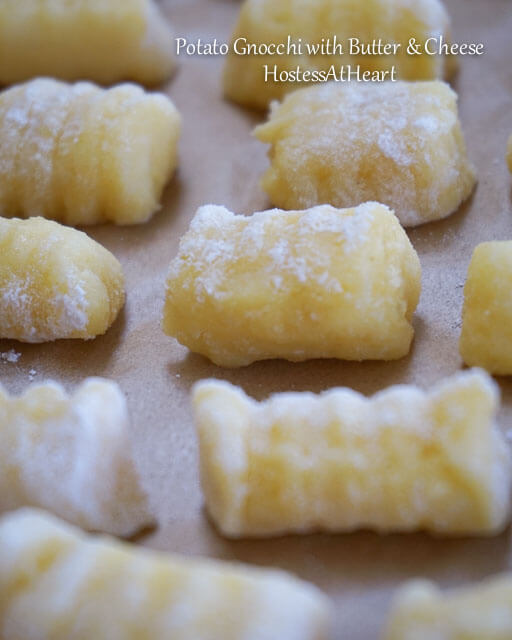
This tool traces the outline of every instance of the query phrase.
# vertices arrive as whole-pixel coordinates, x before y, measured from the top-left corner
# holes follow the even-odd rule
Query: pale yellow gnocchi
[[[128,84],[105,90],[89,83],[70,85],[49,79],[38,79],[0,93],[0,210],[3,215],[25,217],[39,215],[73,225],[85,225],[106,222],[127,225],[145,222],[159,209],[162,192],[177,166],[177,147],[182,119],[171,101],[164,95],[146,93],[139,87]]]
[[[173,51],[173,33],[155,0],[9,0],[0,2],[0,84],[12,84],[39,76],[50,76],[67,80],[91,80],[99,83],[110,84],[125,80],[132,80],[144,84],[161,83],[170,76],[175,66]]]
[[[246,106],[263,109],[274,99],[282,99],[285,94],[297,88],[296,74],[299,69],[298,81],[307,84],[314,72],[328,73],[333,66],[338,74],[343,66],[347,72],[365,71],[378,72],[381,79],[389,79],[394,68],[393,79],[416,80],[429,80],[449,76],[456,66],[454,57],[435,53],[442,39],[445,44],[449,44],[451,30],[449,16],[440,0],[278,0],[245,0],[232,39],[232,46],[224,72],[224,86],[226,95],[231,99]],[[413,38],[421,55],[408,55],[408,45]]]
[[[507,162],[510,172],[512,172],[512,135],[511,135],[508,140],[507,151]]]
[[[330,608],[327,598],[314,586],[279,571],[259,569],[219,562],[168,555],[130,546],[105,537],[88,537],[74,528],[42,512],[25,509],[0,518],[0,637],[4,640],[140,640],[144,638],[155,640],[326,640]]]
[[[380,532],[425,530],[441,535],[491,535],[502,531],[509,519],[511,471],[510,451],[495,422],[499,399],[497,386],[485,372],[476,370],[455,375],[425,392],[413,386],[394,386],[368,399],[350,389],[334,389],[318,395],[310,393],[283,393],[259,403],[246,396],[242,390],[220,381],[202,381],[193,388],[193,404],[199,440],[202,484],[208,512],[222,533],[232,538],[268,536],[319,531],[344,532],[369,528]]]
[[[512,636],[512,574],[505,574],[487,580],[474,586],[454,589],[444,593],[436,586],[430,582],[417,580],[407,584],[401,589],[395,600],[385,634],[385,640],[415,640],[421,639],[466,640],[509,640]]]
[[[120,264],[111,253],[84,233],[41,218],[32,218],[25,220],[0,218],[0,338],[14,339],[24,342],[37,343],[70,338],[91,339],[106,332],[113,323],[124,304],[125,296],[123,271]]]
[[[467,156],[465,144],[457,113],[457,95],[443,82],[355,84],[332,83],[299,90],[287,96],[281,105],[274,105],[268,122],[256,128],[255,135],[261,141],[271,145],[269,153],[271,165],[263,177],[262,186],[274,205],[286,209],[299,209],[327,203],[337,207],[346,207],[369,200],[375,200],[392,207],[403,226],[414,226],[446,217],[452,213],[470,196],[475,184],[475,171]]]
[[[0,436],[2,443],[0,450],[0,511],[6,511],[25,506],[31,506],[43,508],[83,528],[118,535],[129,535],[154,522],[149,512],[147,496],[143,490],[133,462],[128,434],[129,420],[125,397],[117,385],[106,380],[91,378],[82,383],[73,395],[68,395],[60,385],[54,382],[30,386],[21,396],[11,396],[0,387]]]
[[[229,367],[244,366],[258,360],[277,358],[299,361],[315,358],[336,358],[359,361],[368,359],[391,360],[401,358],[408,353],[414,333],[412,319],[420,295],[421,271],[418,257],[395,216],[389,209],[377,203],[366,203],[354,209],[340,210],[325,205],[308,210],[287,212],[276,210],[256,213],[249,217],[234,214],[223,207],[210,205],[200,208],[180,244],[179,252],[171,264],[167,284],[163,323],[164,331],[194,352],[204,355],[219,365]]]
[[[463,320],[459,348],[464,362],[469,365],[482,367],[496,375],[512,375],[512,241],[484,242],[477,246],[472,257],[464,290]]]

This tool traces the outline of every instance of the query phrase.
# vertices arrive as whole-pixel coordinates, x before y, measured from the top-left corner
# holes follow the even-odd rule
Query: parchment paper
[[[484,240],[512,238],[512,182],[504,158],[507,137],[512,131],[512,0],[445,0],[453,21],[455,41],[485,42],[486,52],[482,57],[461,59],[461,69],[453,85],[460,95],[460,113],[471,157],[478,169],[479,185],[472,199],[447,220],[418,228],[409,234],[423,265],[423,294],[415,319],[416,339],[410,356],[396,363],[356,363],[317,361],[300,364],[270,361],[233,371],[224,370],[193,354],[162,333],[160,326],[166,270],[197,207],[208,202],[224,205],[243,214],[266,208],[268,203],[257,183],[267,163],[265,146],[250,137],[251,128],[265,116],[249,112],[222,100],[220,78],[224,58],[180,57],[180,71],[166,89],[184,116],[180,170],[166,191],[163,210],[146,225],[130,228],[108,226],[85,229],[121,259],[126,275],[128,297],[126,309],[107,335],[90,342],[68,341],[35,346],[0,340],[0,353],[13,348],[22,354],[17,363],[0,363],[0,379],[9,391],[19,392],[29,384],[29,371],[36,370],[35,382],[53,378],[72,388],[88,375],[115,379],[126,393],[133,420],[132,432],[137,464],[159,520],[159,529],[138,542],[152,548],[285,568],[318,585],[332,597],[335,607],[334,639],[368,640],[379,637],[394,590],[403,580],[423,575],[446,587],[472,582],[511,566],[510,530],[497,538],[441,540],[423,534],[382,536],[367,532],[348,535],[317,535],[248,542],[229,542],[218,535],[203,513],[197,466],[197,450],[188,397],[191,385],[200,378],[215,377],[230,380],[258,399],[282,390],[310,390],[316,392],[335,386],[349,386],[368,395],[394,383],[414,383],[427,386],[461,368],[458,346],[463,289],[467,268],[474,246]],[[161,4],[181,37],[228,41],[240,4],[237,0],[170,0]],[[512,378],[499,380],[505,402],[499,418],[504,429],[512,429]]]

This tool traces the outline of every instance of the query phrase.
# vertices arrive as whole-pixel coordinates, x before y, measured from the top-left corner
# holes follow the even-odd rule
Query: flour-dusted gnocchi
[[[279,571],[258,569],[207,560],[197,560],[153,552],[101,537],[88,537],[72,527],[36,510],[21,510],[0,518],[0,600],[1,604],[0,633],[1,640],[93,640],[266,640],[326,640],[329,612],[328,599],[315,587]]]
[[[127,225],[146,222],[158,208],[164,187],[174,172],[177,162],[177,147],[182,119],[171,101],[164,95],[146,93],[138,86],[125,84],[106,91],[89,83],[67,84],[48,79],[38,79],[0,93],[0,210],[3,215],[24,217],[39,215],[73,225],[82,225],[110,222]]]
[[[67,80],[91,80],[99,83],[110,84],[125,80],[131,80],[146,84],[161,83],[169,77],[175,66],[173,51],[173,33],[154,0],[32,0],[21,2],[17,0],[3,0],[0,4],[0,84],[11,84],[39,76],[50,76]]]
[[[277,210],[256,213],[250,217],[235,215],[223,207],[209,205],[199,209],[186,235],[182,238],[178,255],[172,262],[168,278],[163,326],[165,332],[193,351],[206,356],[218,365],[230,367],[244,366],[258,360],[277,358],[299,361],[315,358],[369,359],[392,360],[408,354],[414,331],[410,321],[419,299],[421,271],[418,257],[393,212],[378,203],[367,203],[354,209],[338,210],[326,205],[303,211],[286,212]]]
[[[385,640],[416,640],[420,639],[465,640],[507,640],[512,637],[512,574],[505,574],[487,580],[477,585],[443,592],[430,582],[419,580],[408,583],[400,591],[395,601],[385,635]]]
[[[413,386],[392,387],[368,399],[349,389],[334,389],[318,396],[310,393],[277,394],[261,404],[250,399],[239,389],[225,382],[205,381],[196,384],[192,395],[200,446],[202,484],[209,513],[223,534],[232,537],[252,537],[321,531],[339,532],[367,528],[382,532],[424,530],[444,535],[461,534],[488,535],[500,532],[508,521],[511,478],[510,451],[495,422],[498,400],[497,386],[482,370],[456,374],[426,393]]]
[[[0,450],[0,511],[6,511],[25,506],[32,506],[44,508],[75,524],[87,529],[119,535],[129,535],[154,522],[149,512],[147,498],[141,486],[132,459],[128,436],[129,420],[125,398],[117,385],[106,380],[92,378],[85,381],[73,395],[68,395],[60,385],[54,382],[31,386],[21,396],[11,396],[0,387],[0,436],[2,443]]]
[[[262,185],[274,205],[287,209],[301,209],[324,203],[343,208],[367,200],[376,200],[392,207],[403,226],[413,226],[443,218],[453,213],[472,192],[475,182],[474,170],[468,159],[457,112],[456,94],[442,82],[390,83],[364,85],[357,83],[343,84],[333,83],[299,90],[287,96],[282,104],[274,106],[269,121],[254,130],[258,139],[271,145],[270,154],[271,165],[263,177]]]
[[[449,76],[455,67],[455,58],[442,55],[427,55],[424,49],[425,43],[433,54],[442,37],[445,44],[450,42],[450,20],[442,3],[437,0],[325,0],[246,0],[242,6],[239,19],[232,40],[232,48],[225,67],[224,80],[225,93],[231,99],[246,106],[265,109],[272,100],[282,98],[288,92],[297,88],[297,80],[307,84],[317,72],[328,73],[333,68],[339,75],[343,66],[345,73],[344,79],[353,80],[358,68],[360,72],[379,72],[379,79],[429,80]],[[408,44],[413,37],[422,51],[420,55],[407,55]],[[265,55],[265,47],[282,47],[278,55]],[[257,47],[259,55],[255,55],[250,47]]]
[[[465,363],[472,366],[480,366],[497,375],[512,375],[512,241],[485,242],[477,246],[473,254],[464,291],[463,321],[459,348]]]
[[[34,343],[73,338],[91,339],[106,332],[115,320],[124,303],[125,297],[123,272],[120,264],[110,252],[81,232],[41,218],[32,218],[25,220],[0,218],[0,337]]]

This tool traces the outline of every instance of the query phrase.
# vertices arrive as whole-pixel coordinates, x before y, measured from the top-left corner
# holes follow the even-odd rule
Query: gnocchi
[[[106,91],[87,82],[70,85],[49,79],[38,79],[0,93],[0,136],[3,142],[0,151],[0,210],[7,216],[41,216],[54,219],[70,225],[87,225],[108,222],[124,225],[144,223],[160,208],[159,202],[164,188],[176,168],[181,118],[171,101],[163,95],[145,93],[141,88],[127,84]]]
[[[464,290],[463,320],[459,348],[465,363],[471,366],[480,366],[492,373],[500,375],[512,375],[512,300],[510,294],[512,283],[512,241],[484,242],[476,248],[472,257]]]
[[[44,508],[83,528],[119,535],[129,535],[154,522],[149,512],[147,497],[142,488],[132,460],[128,435],[129,420],[125,398],[117,385],[106,380],[91,378],[82,383],[73,395],[68,395],[60,385],[54,382],[31,386],[20,397],[10,396],[0,387],[0,434],[3,445],[0,451],[0,511],[7,511],[26,506]]]
[[[413,386],[394,386],[368,399],[349,389],[334,389],[318,396],[310,393],[281,393],[259,404],[237,388],[220,381],[202,381],[193,388],[193,403],[200,448],[202,485],[209,514],[224,535],[235,538],[270,536],[317,531],[343,532],[369,528],[380,532],[425,530],[442,535],[491,535],[502,531],[509,519],[511,465],[509,449],[495,422],[498,405],[498,387],[483,371],[475,370],[445,380],[426,393]]]
[[[360,83],[341,84],[333,83],[299,90],[287,96],[281,105],[274,105],[268,122],[256,128],[255,135],[261,141],[270,145],[270,167],[263,176],[262,185],[274,205],[286,209],[302,209],[326,202],[339,208],[370,200],[377,200],[393,209],[403,226],[414,226],[447,217],[472,193],[475,183],[475,171],[468,159],[457,111],[457,96],[446,84],[439,82],[397,83],[387,82],[364,85]]]
[[[258,569],[207,560],[198,560],[162,554],[101,537],[89,537],[53,517],[35,510],[21,510],[0,518],[0,598],[1,604],[0,633],[1,639],[62,640],[138,640],[145,638],[165,640],[263,640],[278,638],[289,640],[326,640],[329,611],[328,600],[315,587],[279,571]]]
[[[3,0],[0,4],[0,84],[13,84],[39,76],[49,76],[71,81],[85,79],[104,84],[111,84],[125,80],[131,80],[144,84],[158,84],[167,79],[174,70],[173,33],[154,0],[32,0],[26,3],[15,0]]]
[[[299,68],[301,78],[321,72],[328,73],[332,68],[384,73],[397,72],[398,78],[406,80],[426,80],[449,77],[456,67],[456,58],[451,55],[429,55],[425,47],[441,41],[449,42],[451,35],[450,19],[441,0],[331,0],[245,0],[232,39],[232,47],[225,66],[224,79],[225,94],[234,101],[253,108],[266,109],[272,100],[283,98],[285,94],[297,88],[294,76]],[[420,55],[408,55],[407,50],[411,38],[417,42]],[[271,51],[265,55],[256,55],[267,46]]]
[[[401,589],[395,601],[385,635],[385,640],[415,640],[419,638],[442,638],[446,640],[505,640],[512,637],[512,575],[504,574],[487,580],[473,587],[458,588],[444,593],[430,582],[417,580],[407,584]]]
[[[124,304],[125,296],[123,271],[120,264],[110,252],[81,232],[41,218],[32,218],[25,220],[0,218],[0,338],[13,339],[24,342],[35,343],[74,338],[91,339],[106,332],[115,320]]]
[[[210,205],[200,208],[180,244],[179,253],[171,264],[167,284],[163,323],[164,331],[194,352],[202,354],[220,366],[241,367],[258,360],[277,358],[299,361],[315,358],[337,358],[351,360],[394,360],[408,354],[414,332],[411,322],[420,294],[421,269],[417,255],[393,213],[379,203],[367,203],[354,209],[338,210],[326,205],[303,211],[284,212],[277,210],[257,213],[249,217],[233,214],[223,207]]]

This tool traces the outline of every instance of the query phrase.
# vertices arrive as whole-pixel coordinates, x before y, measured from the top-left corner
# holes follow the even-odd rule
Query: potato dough
[[[35,343],[71,338],[91,339],[106,332],[115,320],[125,302],[124,278],[120,264],[110,252],[81,232],[41,218],[33,218],[26,220],[0,218],[0,337]]]
[[[129,79],[144,84],[161,83],[169,77],[175,66],[173,51],[173,33],[154,0],[3,0],[0,4],[0,84],[12,84],[38,76],[50,76],[67,80],[92,80],[99,83],[110,84]]]
[[[131,457],[128,436],[129,421],[125,398],[116,384],[100,379],[87,379],[71,397],[56,382],[32,386],[20,397],[9,396],[0,386],[0,436],[3,444],[0,450],[0,511],[6,511],[25,506],[35,506],[47,509],[71,522],[87,529],[119,535],[130,535],[153,521],[147,510],[147,499],[141,488]]]
[[[445,43],[450,41],[450,20],[442,3],[437,0],[308,0],[246,0],[242,7],[239,20],[232,38],[233,45],[241,52],[246,51],[249,44],[261,45],[284,44],[286,48],[282,55],[238,55],[231,50],[225,69],[224,84],[226,95],[234,101],[250,107],[265,109],[273,99],[282,99],[286,93],[297,88],[297,83],[288,81],[275,81],[272,74],[293,73],[299,66],[302,71],[329,71],[332,64],[337,70],[343,65],[355,70],[359,65],[362,71],[390,71],[395,66],[398,77],[405,80],[429,80],[449,76],[456,66],[455,58],[435,55],[407,55],[408,42],[412,37],[422,46],[428,38],[444,38]],[[343,48],[343,52],[324,51],[325,55],[308,51],[308,44],[314,46],[329,41],[334,46],[334,37]],[[382,46],[393,43],[401,45],[399,49],[386,53],[378,50],[379,39]],[[357,49],[356,38],[361,44],[372,45],[371,56]],[[294,44],[301,39],[302,55],[291,47],[288,52],[288,36]],[[270,75],[265,83],[265,64]]]
[[[493,381],[481,370],[457,374],[426,393],[413,386],[394,386],[368,399],[349,389],[334,389],[317,396],[310,393],[277,394],[261,404],[250,399],[239,389],[225,382],[209,381],[198,383],[194,388],[193,401],[200,445],[202,483],[208,511],[223,534],[230,537],[254,537],[318,531],[349,531],[368,528],[382,532],[424,530],[444,535],[459,534],[489,535],[499,533],[508,521],[511,469],[509,449],[494,421],[498,405],[498,390]]]
[[[418,257],[393,213],[379,203],[367,203],[354,209],[340,210],[325,205],[306,211],[285,212],[277,210],[257,213],[250,217],[235,215],[223,207],[210,205],[200,208],[181,243],[178,256],[173,260],[168,277],[163,327],[165,332],[193,351],[206,356],[218,365],[230,367],[244,366],[258,360],[277,358],[299,361],[315,358],[338,358],[350,360],[382,359],[389,360],[401,358],[408,353],[414,332],[410,322],[419,299],[421,271]]]
[[[403,226],[413,226],[448,216],[471,194],[475,183],[474,170],[467,158],[465,145],[457,114],[456,95],[446,84],[438,82],[410,83],[390,83],[368,85],[334,83],[301,90],[289,95],[282,104],[273,108],[269,122],[258,127],[254,133],[261,141],[270,144],[271,166],[263,177],[262,185],[274,205],[287,209],[301,209],[324,203],[343,208],[368,200],[376,200],[393,208]]]
[[[130,546],[107,538],[87,537],[74,528],[36,510],[21,510],[0,519],[0,635],[3,640],[143,640],[278,640],[326,640],[329,609],[328,601],[315,587],[279,571],[258,569],[207,560],[198,560],[168,555]]]
[[[416,640],[420,639],[465,640],[506,640],[512,637],[512,574],[506,574],[485,581],[473,587],[460,588],[443,593],[432,583],[418,580],[405,585],[396,599],[385,636],[385,640]]]
[[[480,366],[497,375],[512,375],[512,241],[481,243],[475,250],[469,267],[467,280],[464,291],[463,325],[460,341],[460,352],[466,364]]]
[[[73,225],[86,225],[110,221],[126,225],[146,222],[158,208],[163,189],[175,170],[181,117],[167,96],[146,93],[134,85],[122,85],[106,91],[86,82],[70,85],[47,79],[39,79],[0,93],[0,135],[2,142],[0,153],[0,209],[4,215],[25,217],[39,215]]]

